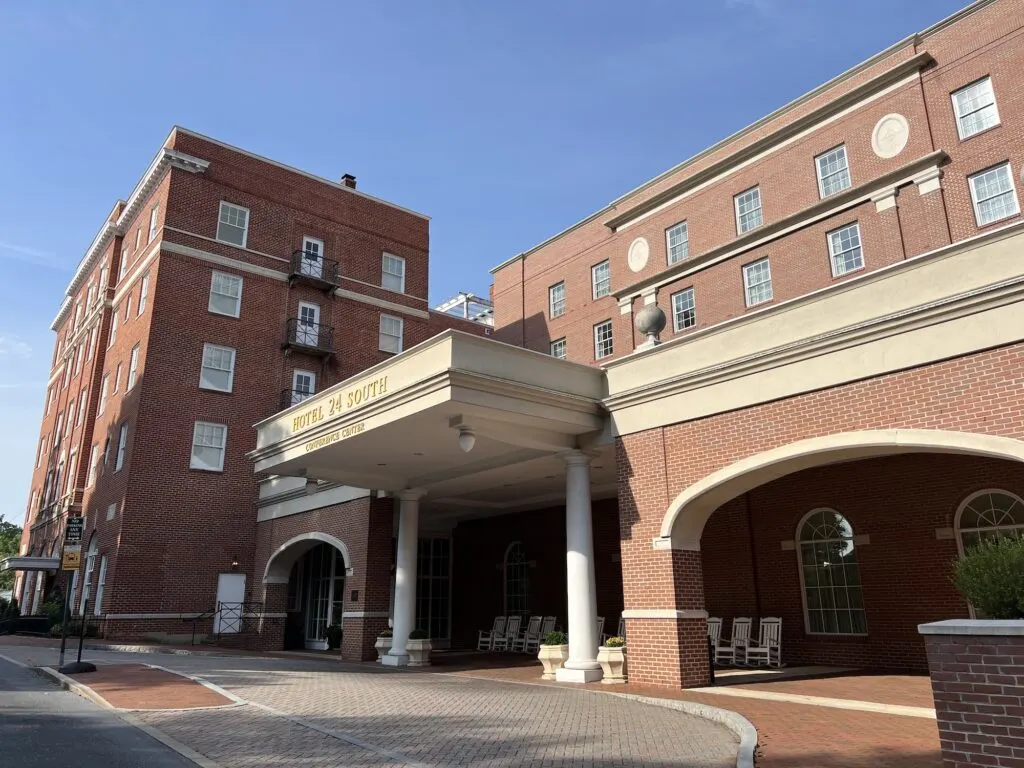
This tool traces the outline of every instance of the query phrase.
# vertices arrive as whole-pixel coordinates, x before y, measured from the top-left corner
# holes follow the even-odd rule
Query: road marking
[[[4,660],[21,668],[30,669],[30,666],[18,660],[0,653],[0,660]]]

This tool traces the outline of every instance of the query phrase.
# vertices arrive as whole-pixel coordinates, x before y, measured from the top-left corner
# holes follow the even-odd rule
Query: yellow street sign
[[[81,550],[67,549],[63,552],[62,563],[62,570],[74,571],[79,569],[81,565]]]

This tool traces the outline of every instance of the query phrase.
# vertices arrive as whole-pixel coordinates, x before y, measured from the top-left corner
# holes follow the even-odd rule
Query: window
[[[49,397],[46,410],[47,414],[50,412],[54,403],[56,395],[56,387],[49,390]]]
[[[109,461],[110,439],[108,436],[105,440],[102,455],[102,465],[105,469]]]
[[[965,139],[999,124],[1000,120],[990,77],[986,77],[951,94],[960,140]]]
[[[124,277],[128,270],[129,261],[128,257],[130,253],[127,244],[121,251],[118,279],[119,281]]]
[[[672,295],[673,323],[674,331],[677,332],[696,326],[696,319],[694,289],[691,287],[678,292]]]
[[[529,564],[526,558],[525,550],[521,542],[516,541],[511,543],[507,548],[504,559],[504,591],[505,599],[504,612],[506,616],[526,616],[529,612],[529,591],[528,572]]]
[[[961,551],[977,544],[981,541],[1005,535],[1015,535],[1024,536],[1024,501],[1014,494],[998,489],[989,489],[972,494],[961,505],[956,517],[956,532]]]
[[[95,562],[98,551],[98,542],[95,533],[91,539],[87,552],[84,573],[81,601],[77,611],[80,615],[85,613],[86,609],[86,604],[90,597],[92,582],[92,578],[95,567]]]
[[[98,291],[100,297],[104,296],[106,291],[107,285],[108,265],[104,264],[100,270]]]
[[[35,466],[38,468],[41,464],[42,459],[45,453],[46,445],[46,437],[45,435],[40,439]]]
[[[74,375],[77,376],[81,372],[81,368],[84,356],[82,345],[80,343],[76,348],[74,354],[74,359],[75,363],[74,368]]]
[[[671,227],[666,230],[667,249],[667,262],[671,265],[685,260],[689,257],[688,234],[688,223],[684,221]]]
[[[225,201],[220,202],[219,216],[216,239],[220,241],[246,248],[249,217],[249,209],[232,204]]]
[[[199,388],[225,392],[231,392],[233,388],[233,377],[236,354],[236,349],[210,344],[204,344]]]
[[[88,285],[87,292],[86,305],[87,309],[91,309],[94,303],[96,294],[96,287],[94,282],[90,281]]]
[[[120,314],[119,313],[119,308],[115,307],[112,313],[110,330],[108,344],[108,348],[112,347],[116,340]]]
[[[72,572],[72,579],[69,594],[68,603],[70,607],[69,609],[74,616],[76,609],[76,598],[79,582],[79,578],[80,574],[78,570]]]
[[[867,634],[867,627],[853,527],[845,517],[832,509],[817,509],[805,516],[798,529],[798,547],[804,602],[806,632],[812,634]]]
[[[143,277],[141,282],[140,293],[137,310],[137,316],[141,315],[145,310],[148,296],[149,280],[150,276],[148,272]]]
[[[125,309],[124,314],[123,323],[127,323],[129,321],[130,317],[132,300],[132,296],[130,294],[126,297],[125,304]]]
[[[969,177],[972,199],[978,225],[982,226],[1017,214],[1019,209],[1009,162],[999,166],[986,170]]]
[[[90,332],[86,359],[91,360],[95,352],[98,337],[97,326],[94,325]]]
[[[99,616],[102,614],[102,604],[104,593],[105,583],[107,568],[107,556],[103,555],[100,559],[100,564],[96,594],[94,602],[93,611],[94,615]]]
[[[76,415],[75,408],[75,400],[73,399],[69,401],[68,408],[68,419],[66,425],[66,429],[67,435],[70,435],[73,429],[75,422]]]
[[[295,333],[295,342],[299,344],[314,348],[318,346],[320,338],[320,306],[309,302],[300,301],[298,305],[298,321]]]
[[[550,343],[550,355],[556,358],[563,359],[567,359],[567,339],[564,337]]]
[[[99,443],[94,443],[91,448],[89,464],[86,487],[92,487],[95,481],[97,475],[99,456]]]
[[[128,422],[122,422],[120,426],[118,444],[115,462],[115,472],[119,471],[123,468],[125,457],[128,432]]]
[[[243,283],[242,277],[221,272],[213,271],[211,282],[211,289],[208,307],[210,312],[239,318]]]
[[[136,231],[135,246],[135,251],[137,252],[141,245],[141,226],[139,226]]]
[[[828,233],[828,242],[833,275],[837,277],[861,269],[864,265],[859,227],[858,222]]]
[[[197,421],[195,424],[190,464],[190,468],[208,471],[223,471],[227,428],[227,425],[209,423]]]
[[[379,339],[379,350],[391,353],[400,353],[403,349],[403,336],[404,320],[401,318],[381,314],[380,318]]]
[[[592,278],[593,298],[596,299],[606,296],[610,294],[611,279],[610,274],[610,262],[606,260],[592,267]]]
[[[612,320],[606,320],[594,326],[595,359],[599,359],[613,355],[613,345]]]
[[[762,212],[759,186],[752,189],[735,196],[735,208],[738,234],[743,234],[762,225]]]
[[[748,307],[773,300],[773,291],[769,260],[766,258],[743,266],[743,275],[746,303]]]
[[[82,319],[83,309],[80,299],[76,304],[75,318],[73,327],[76,332],[80,325]]]
[[[293,373],[291,405],[294,405],[307,399],[316,393],[316,377],[315,373],[308,371],[296,369]]]
[[[104,374],[101,383],[101,390],[98,407],[98,415],[102,415],[104,413],[108,395],[109,379],[109,374]]]
[[[820,197],[824,198],[850,187],[852,183],[844,144],[818,156],[815,160],[817,171]]]
[[[106,515],[106,520],[110,521],[115,519],[117,511],[117,502],[115,502],[110,504],[107,508]]]
[[[566,294],[564,280],[549,287],[549,317],[554,318],[564,315],[566,303]]]
[[[157,203],[151,209],[147,242],[147,244],[152,242],[156,234],[158,227],[159,207],[159,203]]]
[[[384,253],[382,263],[382,276],[381,285],[386,289],[401,293],[405,293],[405,259],[388,253]]]
[[[116,367],[114,376],[114,380],[112,392],[115,393],[119,391],[121,376],[122,367],[122,363],[119,362]]]
[[[84,421],[87,403],[87,397],[88,389],[81,391],[78,412],[76,420],[76,425],[80,426]]]
[[[308,275],[317,278],[323,277],[323,268],[324,244],[322,240],[304,235],[302,246],[302,258],[299,267],[300,274]]]
[[[130,355],[130,360],[127,383],[126,384],[126,391],[131,390],[135,384],[138,366],[139,348],[139,344],[136,344],[132,349]]]

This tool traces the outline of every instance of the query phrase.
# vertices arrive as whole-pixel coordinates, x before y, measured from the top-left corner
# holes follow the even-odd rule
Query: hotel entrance
[[[342,606],[345,582],[345,565],[342,553],[330,545],[324,543],[317,545],[300,558],[293,566],[289,575],[288,592],[289,613],[299,615],[289,616],[291,625],[301,627],[303,648],[316,650],[328,650],[328,627],[342,622]]]

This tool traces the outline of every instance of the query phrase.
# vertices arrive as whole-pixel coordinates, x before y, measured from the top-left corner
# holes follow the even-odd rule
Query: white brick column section
[[[566,525],[569,659],[556,673],[556,681],[578,683],[591,682],[602,679],[602,670],[597,660],[598,642],[596,623],[596,598],[590,481],[590,457],[579,450],[562,455],[567,465],[566,488]]]
[[[407,644],[411,631],[415,628],[416,584],[418,539],[419,499],[425,494],[419,490],[407,490],[396,494],[399,501],[399,526],[396,563],[394,616],[392,645],[388,653],[382,657],[382,664],[390,666],[408,666]]]

